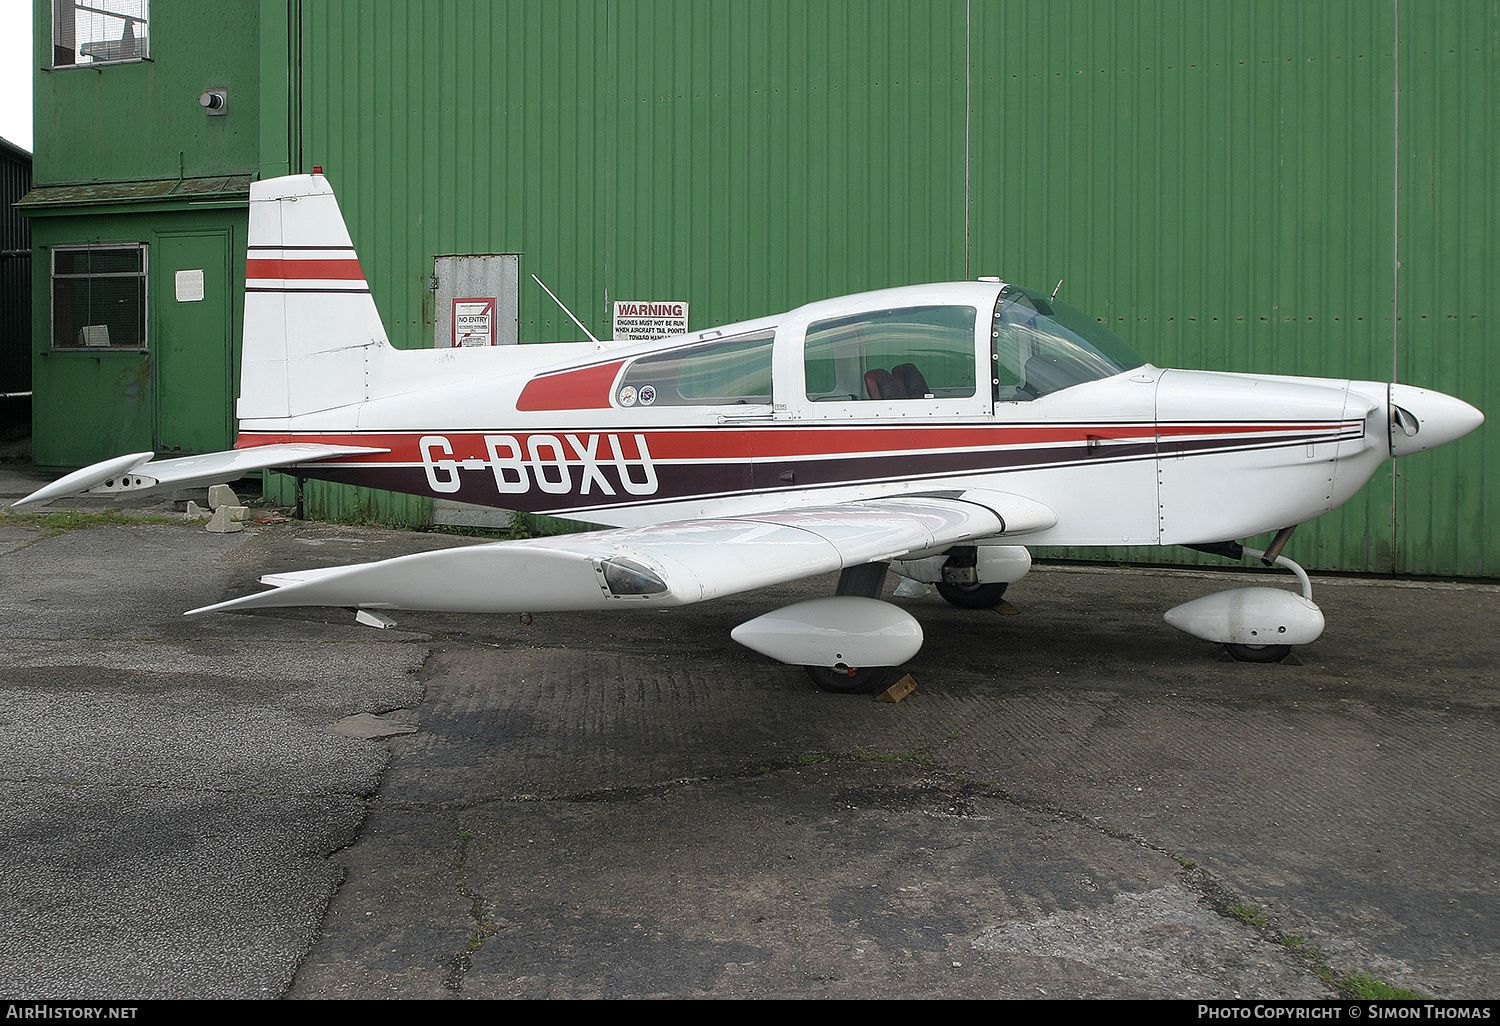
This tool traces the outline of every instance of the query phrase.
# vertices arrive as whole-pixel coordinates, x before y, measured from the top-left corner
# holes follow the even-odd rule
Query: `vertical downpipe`
[[[1392,0],[1393,26],[1393,130],[1392,263],[1392,328],[1391,345],[1392,361],[1391,382],[1399,381],[1400,315],[1399,291],[1401,264],[1400,254],[1401,208],[1400,196],[1401,180],[1401,166],[1400,105],[1401,99],[1400,76],[1400,0]],[[1391,573],[1399,571],[1400,549],[1398,536],[1399,464],[1393,460],[1390,483],[1390,509]]]
[[[965,87],[965,141],[964,164],[964,280],[972,280],[970,223],[971,213],[971,169],[972,147],[971,137],[972,115],[972,0],[966,4]]]

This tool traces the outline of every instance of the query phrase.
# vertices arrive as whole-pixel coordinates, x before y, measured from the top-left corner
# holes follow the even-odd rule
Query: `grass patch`
[[[1397,987],[1365,974],[1355,974],[1341,978],[1334,984],[1352,999],[1361,1000],[1422,1000],[1425,996],[1405,988]]]
[[[1266,926],[1268,921],[1266,916],[1260,908],[1253,904],[1236,904],[1228,907],[1228,914],[1246,924],[1256,926]]]
[[[50,513],[17,514],[0,511],[0,526],[17,526],[37,528],[43,531],[45,537],[52,537],[75,530],[96,527],[147,524],[170,524],[179,525],[185,523],[184,518],[155,515],[131,515],[118,510],[91,512],[76,509]]]
[[[1276,936],[1274,940],[1307,966],[1313,974],[1348,1000],[1396,1000],[1407,1001],[1424,1000],[1428,996],[1409,989],[1395,986],[1366,973],[1343,974],[1336,971],[1328,963],[1321,950],[1298,934],[1290,933]],[[1256,906],[1236,906],[1252,909]]]

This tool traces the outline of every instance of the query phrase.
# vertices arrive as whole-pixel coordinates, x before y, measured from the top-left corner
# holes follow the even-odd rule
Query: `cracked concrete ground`
[[[395,630],[361,628],[339,609],[181,618],[182,610],[253,589],[260,573],[364,560],[463,541],[435,536],[295,523],[227,536],[171,525],[104,526],[57,536],[16,521],[0,524],[0,857],[0,994],[7,999],[213,997],[1324,997],[1340,974],[1364,973],[1439,998],[1493,998],[1500,990],[1500,815],[1499,587],[1317,581],[1330,629],[1292,665],[1233,664],[1160,622],[1165,607],[1236,583],[1197,573],[1042,568],[1011,591],[1020,616],[954,610],[934,597],[906,601],[928,636],[910,671],[918,689],[898,705],[816,691],[801,674],[734,645],[728,629],[768,608],[830,590],[823,580],[639,616],[539,615],[528,627],[514,618],[401,614]]]

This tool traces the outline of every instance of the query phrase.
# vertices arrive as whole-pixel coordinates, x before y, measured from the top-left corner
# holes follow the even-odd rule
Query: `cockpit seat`
[[[901,398],[907,398],[920,399],[929,396],[929,389],[925,378],[913,363],[905,363],[894,367],[891,372],[898,388],[902,393]]]
[[[863,375],[869,399],[886,400],[904,398],[899,385],[891,372],[882,368],[872,368]]]

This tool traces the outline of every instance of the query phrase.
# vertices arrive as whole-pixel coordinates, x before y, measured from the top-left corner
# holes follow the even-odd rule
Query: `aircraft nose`
[[[1390,415],[1390,447],[1392,456],[1397,457],[1431,449],[1462,437],[1479,427],[1484,422],[1484,414],[1468,403],[1443,393],[1403,384],[1390,384],[1389,389]]]

